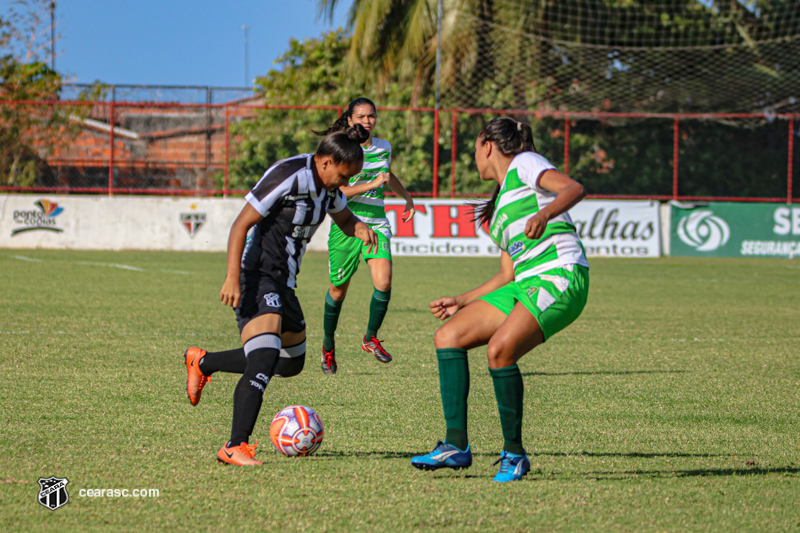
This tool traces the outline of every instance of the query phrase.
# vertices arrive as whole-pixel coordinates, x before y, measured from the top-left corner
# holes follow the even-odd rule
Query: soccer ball
[[[324,430],[322,421],[318,414],[311,408],[300,405],[291,405],[281,410],[274,418],[270,427],[270,436],[273,443],[282,454],[290,457],[310,455],[318,449],[323,439]]]

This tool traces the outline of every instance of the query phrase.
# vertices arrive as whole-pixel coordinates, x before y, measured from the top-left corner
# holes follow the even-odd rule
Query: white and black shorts
[[[240,278],[240,282],[242,294],[240,304],[235,310],[240,333],[247,323],[257,317],[265,314],[276,313],[282,316],[282,332],[301,332],[305,330],[305,322],[302,309],[293,289],[260,274],[244,272]]]

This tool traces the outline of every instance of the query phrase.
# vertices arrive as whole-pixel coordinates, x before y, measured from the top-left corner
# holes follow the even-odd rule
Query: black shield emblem
[[[49,477],[51,478],[40,478],[38,481],[40,485],[40,489],[38,497],[38,501],[44,506],[53,511],[66,504],[69,499],[66,487],[69,479],[63,478]]]

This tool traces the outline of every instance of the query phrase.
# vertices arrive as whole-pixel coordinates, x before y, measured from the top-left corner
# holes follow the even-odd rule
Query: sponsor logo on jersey
[[[503,213],[498,217],[494,223],[491,228],[491,233],[494,239],[497,241],[499,240],[501,231],[502,231],[503,225],[509,218],[507,214]]]
[[[295,201],[305,199],[307,199],[311,196],[308,194],[300,194],[296,195],[288,195],[284,197],[286,200],[291,201]]]
[[[508,250],[509,256],[513,257],[518,254],[522,251],[524,250],[524,245],[522,241],[514,241],[516,242],[512,243]]]
[[[66,487],[69,482],[67,478],[49,477],[51,478],[39,478],[38,482],[40,486],[40,490],[38,496],[39,503],[44,506],[53,511],[65,505],[70,500],[67,492]]]
[[[180,222],[192,240],[202,226],[206,223],[206,213],[180,213],[179,216]]]
[[[45,199],[41,199],[33,203],[39,210],[15,210],[13,213],[13,221],[20,226],[12,229],[11,234],[12,237],[21,233],[39,230],[61,233],[63,229],[57,227],[56,217],[62,213],[64,209],[54,202]]]
[[[686,244],[700,251],[713,251],[725,245],[728,241],[730,237],[730,229],[726,222],[721,218],[714,215],[712,211],[708,210],[701,210],[693,212],[679,221],[677,227],[677,233],[680,239]]]
[[[268,293],[268,294],[264,295],[265,302],[268,307],[281,307],[280,297],[278,293]]]

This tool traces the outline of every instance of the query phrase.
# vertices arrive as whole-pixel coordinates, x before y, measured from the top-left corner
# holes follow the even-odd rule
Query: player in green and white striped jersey
[[[373,136],[377,120],[377,109],[371,100],[362,97],[354,100],[349,104],[346,112],[323,133],[327,134],[360,124],[369,132],[370,138],[363,144],[364,162],[361,172],[350,179],[348,185],[340,188],[347,198],[348,206],[354,214],[373,229],[379,237],[379,246],[377,251],[363,247],[361,241],[347,236],[332,224],[328,242],[329,258],[330,287],[325,299],[324,330],[321,367],[324,373],[333,374],[338,370],[335,355],[335,333],[342,304],[347,292],[351,278],[355,273],[362,258],[369,267],[374,287],[366,331],[361,344],[362,349],[374,355],[378,361],[388,363],[393,359],[376,337],[387,311],[391,294],[392,260],[390,244],[391,228],[385,212],[384,199],[384,189],[387,185],[406,201],[403,220],[408,221],[413,217],[415,212],[413,199],[402,184],[391,171],[391,146],[389,142]]]
[[[480,286],[459,296],[440,298],[430,303],[431,312],[441,320],[453,317],[435,333],[435,341],[440,377],[440,387],[446,423],[446,437],[431,453],[413,458],[412,465],[422,469],[467,467],[473,462],[467,436],[467,400],[469,385],[467,350],[486,344],[490,376],[494,385],[504,439],[499,470],[494,480],[500,482],[519,480],[530,470],[530,464],[522,443],[523,381],[517,363],[520,358],[577,319],[586,304],[589,285],[588,266],[583,247],[567,211],[584,197],[585,191],[581,185],[559,171],[546,159],[535,152],[531,127],[508,118],[497,118],[484,125],[475,143],[476,161],[481,179],[499,183],[492,199],[476,209],[478,221],[489,224],[491,236],[501,250],[500,272]]]

